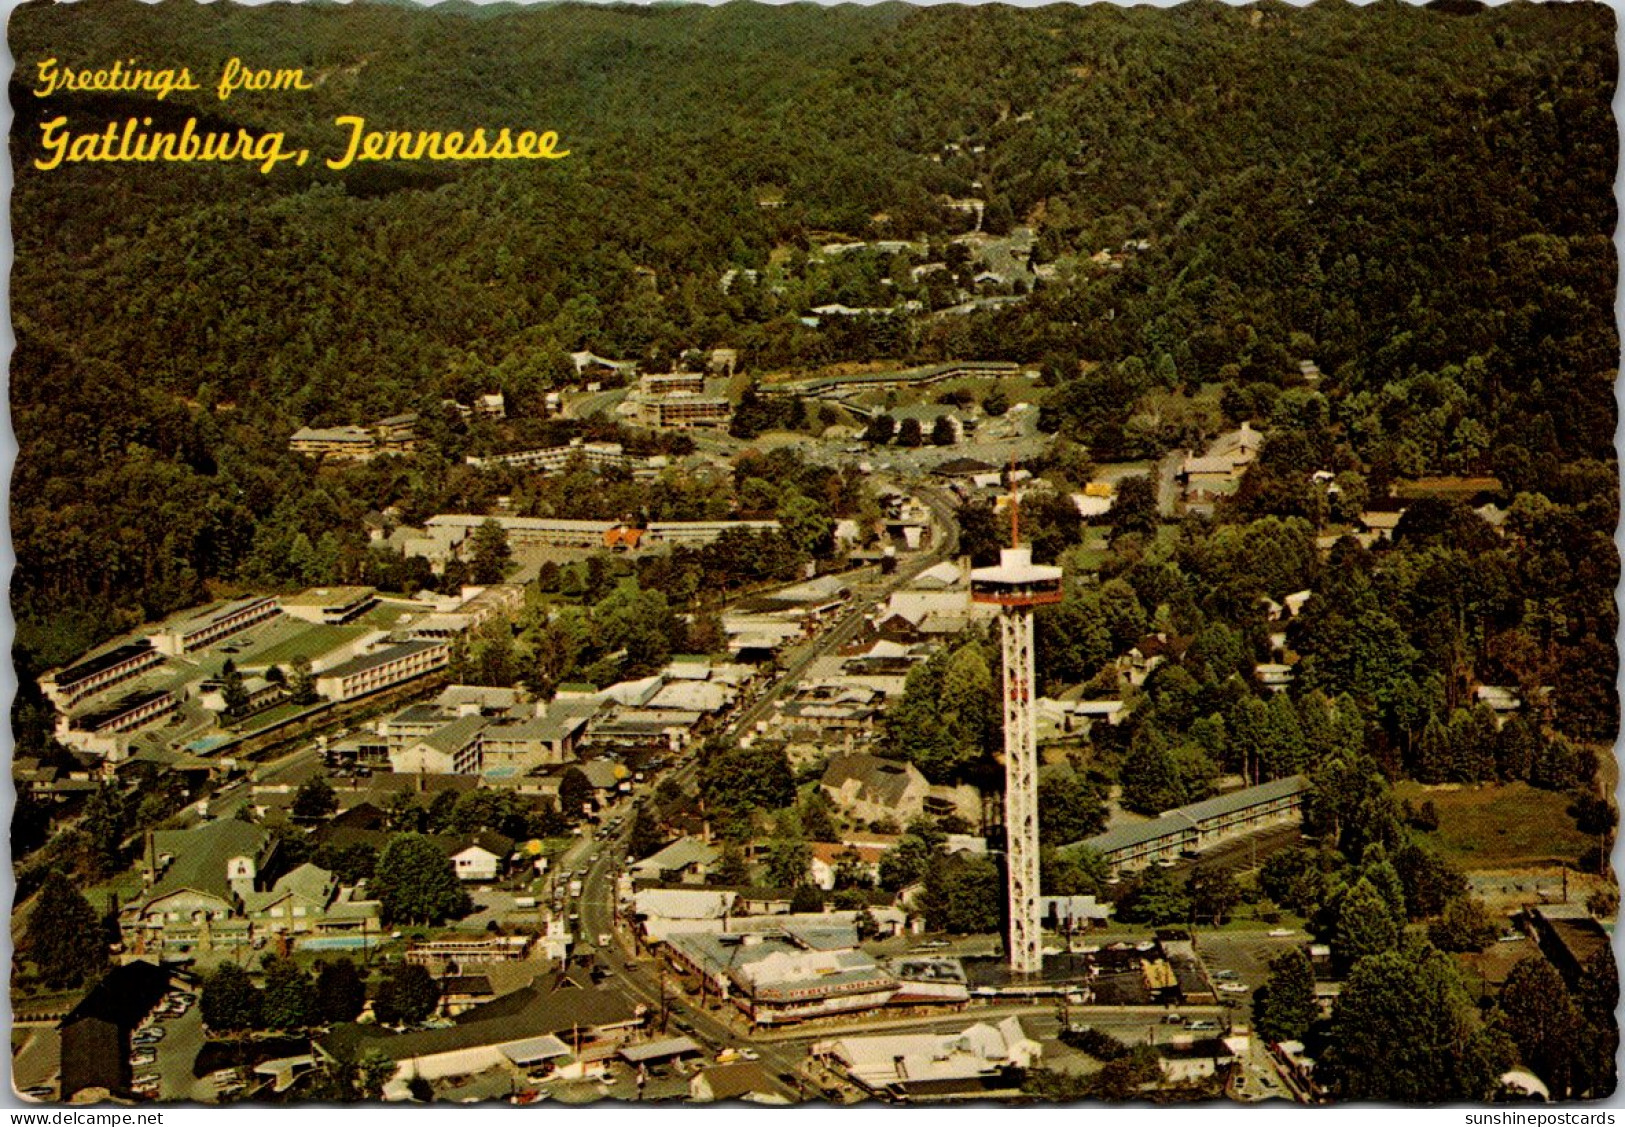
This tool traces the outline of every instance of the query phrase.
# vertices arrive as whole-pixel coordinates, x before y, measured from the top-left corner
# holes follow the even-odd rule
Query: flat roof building
[[[331,701],[344,701],[368,694],[437,670],[448,664],[450,649],[444,641],[414,641],[387,646],[373,653],[355,657],[318,675],[316,679],[316,693]]]
[[[163,654],[153,646],[149,638],[141,638],[44,676],[40,682],[42,690],[59,709],[66,710],[88,697],[136,676],[163,661]]]
[[[180,656],[205,647],[277,616],[279,609],[276,599],[266,596],[252,596],[233,601],[179,621],[168,628],[152,633],[150,640],[155,648],[171,656]]]

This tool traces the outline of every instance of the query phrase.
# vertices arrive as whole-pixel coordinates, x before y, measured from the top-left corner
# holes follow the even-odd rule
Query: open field
[[[1447,860],[1462,870],[1510,869],[1575,863],[1582,851],[1595,842],[1579,832],[1567,812],[1569,797],[1564,794],[1540,790],[1521,782],[1500,785],[1427,787],[1405,781],[1394,788],[1397,796],[1416,805],[1430,800],[1439,814],[1439,830],[1422,836]]]

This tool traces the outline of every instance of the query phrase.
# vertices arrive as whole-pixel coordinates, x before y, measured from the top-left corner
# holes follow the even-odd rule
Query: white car
[[[1249,988],[1244,984],[1233,982],[1227,982],[1219,985],[1218,990],[1222,992],[1234,994],[1242,994],[1247,992]]]
[[[1270,938],[1287,938],[1295,935],[1294,930],[1289,928],[1276,928],[1271,930],[1267,933]]]

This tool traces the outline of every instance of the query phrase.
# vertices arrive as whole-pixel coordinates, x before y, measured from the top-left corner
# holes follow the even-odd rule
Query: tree
[[[1390,906],[1371,882],[1362,877],[1345,894],[1338,908],[1333,946],[1344,966],[1356,966],[1361,959],[1393,949],[1398,943],[1400,930]]]
[[[1498,1000],[1498,1013],[1501,1024],[1516,1046],[1520,1059],[1546,1082],[1554,1099],[1562,1100],[1567,1096],[1580,1023],[1578,1015],[1561,976],[1544,957],[1533,955],[1520,960],[1509,973]]]
[[[1119,480],[1116,498],[1111,509],[1114,534],[1119,536],[1130,533],[1150,534],[1156,531],[1158,520],[1157,500],[1155,488],[1150,477],[1143,475],[1133,475]]]
[[[360,1015],[365,1004],[366,990],[365,983],[353,962],[348,957],[322,962],[317,969],[315,985],[317,1019],[324,1024],[335,1024],[353,1021]]]
[[[495,519],[486,519],[473,534],[470,560],[473,580],[476,584],[487,585],[501,583],[512,554],[507,533]]]
[[[914,834],[905,834],[895,845],[882,856],[879,865],[879,884],[882,889],[891,892],[897,892],[920,880],[924,875],[934,855],[934,850],[923,838]]]
[[[920,904],[928,930],[967,934],[996,932],[1000,925],[1000,911],[1004,890],[1000,872],[990,857],[962,855],[934,857],[926,870]]]
[[[1118,919],[1127,923],[1169,924],[1189,921],[1192,904],[1189,893],[1184,886],[1176,882],[1168,871],[1159,867],[1151,869],[1140,876],[1118,904]]]
[[[107,942],[94,908],[60,871],[53,869],[46,876],[29,914],[23,947],[45,983],[53,989],[76,985],[101,972],[108,960]]]
[[[413,964],[404,964],[393,968],[380,984],[374,1002],[374,1013],[379,1023],[394,1026],[419,1024],[433,1013],[439,1002],[440,993],[438,984],[426,968]]]
[[[1093,787],[1070,772],[1053,772],[1040,778],[1038,794],[1040,840],[1042,844],[1059,846],[1075,843],[1100,832],[1105,828],[1107,813],[1104,801]]]
[[[264,984],[261,996],[262,1026],[268,1029],[294,1031],[306,1029],[319,1020],[318,1000],[311,978],[291,960],[270,956],[263,963]]]
[[[379,1101],[382,1097],[384,1087],[394,1075],[399,1063],[379,1048],[371,1047],[362,1051],[356,1062],[357,1081],[360,1099],[368,1101]]]
[[[795,780],[783,747],[758,742],[746,747],[730,743],[709,744],[700,752],[699,791],[708,811],[779,810],[795,801]]]
[[[1192,920],[1205,920],[1216,926],[1225,921],[1241,899],[1241,891],[1232,873],[1227,869],[1215,869],[1198,866],[1192,870],[1187,882],[1187,890],[1190,896]]]
[[[743,849],[737,842],[724,842],[717,866],[711,875],[711,882],[725,886],[745,886],[750,884],[750,868]]]
[[[104,878],[123,867],[123,843],[129,828],[130,804],[117,788],[104,784],[96,789],[86,801],[80,823],[85,850],[83,860],[85,872],[94,879]]]
[[[1469,896],[1458,896],[1447,903],[1441,916],[1428,927],[1430,941],[1441,950],[1451,952],[1480,951],[1497,941],[1498,928],[1482,901]]]
[[[882,445],[890,443],[896,434],[896,420],[889,414],[881,413],[873,417],[868,424],[863,435],[864,440],[875,445]]]
[[[790,909],[792,913],[817,913],[822,911],[824,902],[823,892],[816,886],[809,884],[795,885],[790,902]]]
[[[1143,727],[1137,733],[1120,770],[1123,805],[1130,810],[1144,814],[1157,814],[1181,805],[1186,801],[1186,792],[1178,767],[1168,750],[1161,735],[1148,727]]]
[[[800,809],[800,819],[803,832],[807,840],[815,842],[833,842],[838,840],[838,833],[829,801],[820,788],[812,791],[802,803]]]
[[[945,414],[937,418],[933,424],[930,434],[931,445],[942,447],[954,445],[957,440],[958,432],[952,419]]]
[[[643,859],[655,853],[665,845],[665,839],[655,818],[646,806],[640,806],[635,812],[629,832],[627,850],[634,859]]]
[[[1307,954],[1299,948],[1294,947],[1271,961],[1269,981],[1256,994],[1253,1001],[1254,1021],[1259,1035],[1270,1043],[1292,1040],[1303,1041],[1318,1014],[1313,967]]]
[[[1343,1100],[1387,1100],[1411,1104],[1486,1100],[1508,1062],[1505,1047],[1481,1026],[1451,958],[1423,943],[1374,954],[1356,963],[1334,1007],[1321,1075],[1335,1098]]]
[[[781,837],[768,843],[766,861],[767,879],[774,888],[798,888],[807,883],[812,855],[811,850],[806,841],[798,837]]]
[[[436,923],[466,914],[471,904],[456,875],[452,862],[434,842],[418,834],[403,834],[391,838],[379,858],[368,890],[381,901],[386,922]]]
[[[290,811],[292,818],[302,821],[316,821],[326,819],[338,810],[337,796],[324,777],[317,776],[302,784],[297,791]]]
[[[226,962],[203,980],[200,999],[200,1010],[204,1025],[214,1033],[236,1033],[261,1027],[261,994],[246,970],[234,963]]]
[[[1010,405],[1008,396],[1000,388],[996,387],[987,392],[982,401],[981,405],[983,413],[991,418],[1001,417],[1008,412]]]
[[[246,687],[244,679],[232,660],[228,658],[223,667],[221,676],[223,701],[225,714],[229,717],[239,717],[245,713],[250,703],[250,695]]]
[[[315,678],[311,662],[308,656],[300,654],[291,661],[291,672],[288,679],[289,696],[291,703],[301,706],[314,704],[318,698],[315,686]]]
[[[583,815],[592,795],[592,787],[586,776],[578,767],[570,766],[562,773],[559,786],[559,802],[560,810],[571,823],[578,821]]]
[[[907,448],[921,447],[924,439],[922,426],[918,418],[908,417],[903,420],[899,427],[896,438],[898,445]]]

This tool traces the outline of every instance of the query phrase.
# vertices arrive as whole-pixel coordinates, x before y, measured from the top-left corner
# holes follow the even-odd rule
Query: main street
[[[678,997],[666,981],[658,959],[634,954],[629,929],[618,928],[615,909],[616,879],[623,861],[631,822],[631,804],[618,804],[624,819],[616,833],[602,839],[586,834],[561,857],[559,866],[572,869],[585,859],[587,867],[579,900],[578,943],[596,945],[598,965],[633,999],[649,1005],[656,1014],[668,1014],[678,1030],[695,1038],[714,1052],[729,1048],[755,1050],[765,1070],[798,1090],[808,1083],[799,1075],[806,1058],[805,1046],[797,1042],[774,1043],[742,1031]],[[730,740],[750,731],[799,680],[816,660],[858,636],[872,608],[888,599],[921,572],[957,552],[959,535],[951,498],[930,486],[914,485],[914,490],[931,509],[937,533],[930,550],[900,565],[896,573],[876,584],[856,584],[851,604],[834,624],[796,651],[770,687],[736,715],[721,734]],[[698,771],[698,761],[690,758],[665,776],[687,788]],[[653,778],[637,789],[645,797],[654,787]],[[609,945],[598,944],[599,936],[613,936]]]

